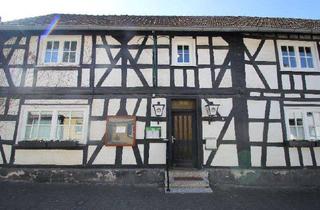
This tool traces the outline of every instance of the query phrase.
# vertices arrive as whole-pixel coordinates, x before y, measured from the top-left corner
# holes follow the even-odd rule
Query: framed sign
[[[107,118],[106,132],[105,145],[108,146],[134,146],[136,140],[135,136],[136,128],[136,117],[134,116],[111,116]]]
[[[149,139],[159,139],[161,135],[161,127],[155,126],[149,126],[151,127],[146,127],[146,138]]]

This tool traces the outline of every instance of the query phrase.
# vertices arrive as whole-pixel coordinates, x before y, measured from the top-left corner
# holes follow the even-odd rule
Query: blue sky
[[[2,0],[0,9],[0,13],[3,21],[52,13],[65,13],[88,14],[96,14],[103,15],[114,14],[145,15],[205,15],[212,16],[216,15],[249,16],[290,17],[303,18],[320,19],[320,0],[292,0],[288,1],[280,0],[270,0],[266,1],[252,0],[164,0],[79,0]]]

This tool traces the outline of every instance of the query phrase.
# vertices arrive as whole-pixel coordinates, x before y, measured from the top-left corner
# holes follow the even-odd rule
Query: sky
[[[0,0],[0,14],[2,21],[6,21],[28,17],[43,15],[54,13],[89,14],[98,15],[187,15],[198,15],[213,16],[220,15],[243,16],[281,17],[289,17],[315,19],[320,19],[320,0],[270,0],[266,1],[258,0]]]

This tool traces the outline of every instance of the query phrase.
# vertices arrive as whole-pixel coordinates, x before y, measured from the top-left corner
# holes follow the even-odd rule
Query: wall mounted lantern
[[[156,116],[159,117],[161,117],[163,114],[164,109],[165,105],[160,103],[161,102],[157,102],[157,104],[154,104],[152,105]]]
[[[212,102],[208,102],[207,106],[206,104],[205,106],[207,113],[210,119],[209,124],[212,120],[212,118],[220,116],[220,113],[219,115],[218,111],[220,104],[215,104]]]

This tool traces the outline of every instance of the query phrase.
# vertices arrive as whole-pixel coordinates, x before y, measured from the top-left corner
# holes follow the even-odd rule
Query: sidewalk
[[[262,210],[274,210],[278,209],[285,210],[304,209],[313,210],[320,209],[320,202],[319,200],[320,190],[310,189],[293,190],[243,189],[227,189],[229,190],[213,189],[213,194],[165,194],[162,189],[146,187],[129,187],[77,184],[47,184],[33,183],[11,182],[0,182],[0,209],[78,209],[76,210],[85,209],[118,209],[185,209],[226,209],[230,210],[234,209],[239,210],[257,209]]]

